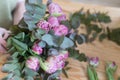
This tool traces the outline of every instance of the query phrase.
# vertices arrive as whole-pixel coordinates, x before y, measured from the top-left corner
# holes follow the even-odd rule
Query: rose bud
[[[57,18],[53,16],[50,16],[48,19],[48,23],[50,24],[51,28],[53,28],[57,26],[59,26],[59,22]]]
[[[57,16],[55,17],[60,16],[63,14],[62,9],[57,3],[50,3],[48,6],[49,15],[50,14],[53,16]]]
[[[60,36],[64,35],[64,36],[68,34],[68,29],[65,25],[61,25],[59,26],[54,28],[55,35]]]
[[[39,55],[42,54],[43,50],[37,43],[35,43],[32,48],[32,50],[34,53]]]
[[[109,64],[108,62],[108,66],[111,70],[115,71],[117,67],[116,63],[114,62],[110,62]]]
[[[89,65],[90,64],[92,66],[97,67],[99,63],[99,58],[97,57],[93,57],[91,58],[90,59]]]
[[[50,25],[47,21],[43,20],[40,20],[37,24],[37,26],[41,29],[46,31],[47,34],[50,29]]]
[[[28,68],[33,70],[36,71],[38,70],[40,66],[39,63],[39,59],[36,57],[29,57],[27,61],[26,60],[26,65]]]

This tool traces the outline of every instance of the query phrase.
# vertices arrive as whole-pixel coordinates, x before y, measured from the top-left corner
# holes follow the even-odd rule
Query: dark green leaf
[[[68,49],[69,53],[69,57],[70,57],[79,61],[87,61],[87,58],[85,54],[83,53],[79,53],[79,50],[72,49]]]
[[[72,28],[77,29],[80,25],[80,16],[77,14],[73,14],[71,17],[70,21],[71,25]]]
[[[28,48],[27,44],[24,43],[14,38],[12,38],[13,45],[14,45],[17,50],[22,52],[28,50]]]
[[[65,78],[68,78],[68,75],[65,69],[62,69],[63,74],[67,77]]]
[[[77,35],[76,39],[77,38],[78,45],[79,44],[81,44],[86,42],[86,36],[82,34],[78,35]]]
[[[95,32],[100,33],[102,31],[101,27],[100,29],[98,25],[91,25],[92,30],[97,31]]]
[[[23,32],[20,33],[15,36],[14,37],[19,40],[22,41],[23,41],[25,37],[25,33]]]
[[[100,33],[99,40],[102,41],[104,40],[102,39],[104,39],[108,36],[104,33],[102,33],[101,35]]]
[[[65,25],[65,26],[69,28],[67,29],[71,29],[71,26],[69,21],[67,19],[66,21],[62,21],[61,24]]]

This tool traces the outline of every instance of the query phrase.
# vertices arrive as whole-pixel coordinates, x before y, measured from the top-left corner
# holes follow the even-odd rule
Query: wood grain
[[[79,49],[81,53],[82,52],[86,53],[86,55],[91,57],[94,56],[98,56],[100,59],[100,64],[98,68],[97,67],[97,71],[99,78],[99,80],[107,80],[105,73],[105,63],[108,61],[115,61],[117,63],[118,67],[117,72],[115,74],[115,80],[117,80],[118,76],[120,76],[120,46],[119,46],[112,42],[107,40],[105,40],[102,42],[100,42],[96,40],[92,43],[84,44],[79,46],[78,49]],[[120,27],[120,8],[109,7],[93,5],[86,4],[80,3],[75,3],[71,2],[68,0],[54,0],[52,1],[56,2],[61,5],[65,13],[66,11],[67,15],[74,12],[80,10],[83,6],[85,10],[90,9],[92,12],[96,10],[96,11],[109,12],[108,14],[110,15],[112,19],[112,23],[107,25],[109,25],[112,28]],[[87,63],[82,62],[78,62],[78,61],[72,59],[68,59],[70,62],[69,66],[72,68],[68,71],[69,78],[67,79],[62,73],[62,77],[63,79],[61,80],[88,80],[87,78],[86,69]],[[6,58],[10,55],[6,54],[0,54],[0,69],[1,69],[2,64],[6,62]],[[0,71],[0,79],[6,75],[7,74],[3,73]],[[46,0],[43,1],[46,2]]]

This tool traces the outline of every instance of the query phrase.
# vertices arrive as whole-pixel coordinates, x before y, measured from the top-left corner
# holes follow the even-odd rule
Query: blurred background
[[[72,0],[70,1],[79,2],[87,3],[99,5],[109,6],[116,7],[120,7],[120,0]]]

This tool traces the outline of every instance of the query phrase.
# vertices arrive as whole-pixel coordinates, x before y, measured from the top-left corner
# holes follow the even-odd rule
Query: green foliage
[[[36,24],[39,20],[45,16],[46,8],[46,7],[43,3],[42,5],[42,1],[40,0],[27,0],[26,7],[26,11],[24,15],[24,20],[27,25],[28,25],[28,29],[30,30],[34,30],[32,29],[36,28]]]
[[[64,37],[64,39],[61,45],[59,46],[63,49],[64,49],[72,47],[74,44],[72,40],[66,37]]]
[[[84,53],[79,53],[79,50],[72,49],[68,49],[69,53],[69,57],[70,57],[79,61],[87,61],[87,58]]]
[[[92,13],[88,10],[89,11],[84,12],[82,8],[81,10],[72,14],[70,19],[71,27],[71,28],[76,29],[80,26],[80,23],[84,25],[85,25],[87,33],[85,35],[84,33],[84,38],[86,40],[83,40],[83,38],[79,37],[77,38],[77,42],[81,44],[85,42],[93,42],[98,36],[100,41],[101,41],[105,38],[106,38],[107,33],[105,32],[104,31],[105,27],[104,29],[103,26],[100,24],[106,23],[110,23],[111,21],[110,17],[106,14],[108,13],[96,12]],[[92,23],[97,23],[95,24]],[[92,38],[91,36],[92,34]]]
[[[80,26],[80,18],[79,14],[75,13],[71,16],[70,21],[72,28],[76,29],[77,28]]]
[[[23,72],[25,73],[25,76],[29,77],[27,76],[31,77],[34,77],[40,74],[38,74],[38,73],[28,68],[24,68]]]
[[[111,29],[107,28],[108,33],[107,37],[108,35],[108,39],[114,42],[119,45],[120,45],[120,28],[109,30]]]

